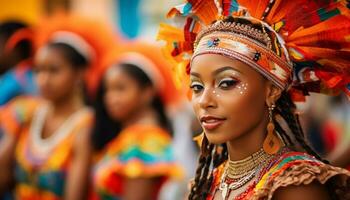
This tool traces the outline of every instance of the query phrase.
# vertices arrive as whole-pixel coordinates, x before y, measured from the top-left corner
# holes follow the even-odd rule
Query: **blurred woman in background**
[[[171,126],[166,114],[166,105],[177,101],[177,92],[172,79],[169,66],[163,60],[159,49],[155,46],[138,43],[128,45],[122,51],[110,56],[109,66],[103,75],[97,96],[96,109],[96,122],[92,140],[95,152],[99,155],[93,170],[94,193],[92,199],[117,199],[130,200],[157,199],[158,192],[163,182],[168,178],[179,174],[179,170],[174,161],[171,145]]]
[[[4,188],[9,182],[13,173],[12,169],[13,165],[15,181],[14,195],[16,199],[30,199],[43,200],[69,199],[74,200],[85,199],[90,160],[90,131],[93,118],[93,111],[84,104],[83,89],[86,71],[98,65],[99,56],[103,54],[103,50],[113,40],[112,33],[102,25],[88,19],[70,16],[58,16],[48,21],[38,28],[37,41],[39,48],[35,56],[35,79],[40,91],[40,97],[18,97],[2,108],[1,117],[1,128],[5,135],[0,146],[1,187]],[[104,34],[103,41],[96,32],[91,32],[90,27],[96,27],[100,34]]]

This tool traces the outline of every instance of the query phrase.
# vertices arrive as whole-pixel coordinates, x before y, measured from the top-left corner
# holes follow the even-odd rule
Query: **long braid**
[[[293,142],[291,138],[287,133],[280,125],[275,119],[274,122],[276,130],[281,136],[284,142],[285,143],[289,146],[293,145]]]
[[[199,157],[199,163],[196,171],[196,175],[194,180],[194,184],[192,185],[191,190],[189,197],[189,200],[199,200],[203,199],[203,196],[206,195],[209,189],[205,187],[211,186],[211,182],[209,183],[208,175],[212,161],[212,155],[214,147],[214,145],[209,143],[209,142],[205,135],[202,142],[201,151],[201,153]]]
[[[292,132],[295,139],[298,145],[299,145],[308,153],[316,157],[317,159],[322,160],[322,159],[307,143],[299,121],[298,115],[294,112],[296,108],[295,104],[294,104],[289,96],[289,94],[285,92],[283,92],[280,99],[277,102],[278,111],[279,113],[287,123]],[[294,146],[298,146],[295,143]]]

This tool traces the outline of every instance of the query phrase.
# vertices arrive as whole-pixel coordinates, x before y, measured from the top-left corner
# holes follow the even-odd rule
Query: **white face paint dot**
[[[237,87],[239,91],[239,94],[244,94],[244,93],[248,88],[248,84],[247,83],[243,83],[238,86]]]

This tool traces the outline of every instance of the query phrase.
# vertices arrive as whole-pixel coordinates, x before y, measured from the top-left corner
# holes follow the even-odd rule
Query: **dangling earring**
[[[283,145],[283,143],[276,133],[275,132],[275,127],[273,121],[273,111],[275,107],[274,103],[270,108],[269,106],[269,122],[267,126],[267,135],[264,141],[263,146],[264,151],[269,154],[272,155],[277,153]]]

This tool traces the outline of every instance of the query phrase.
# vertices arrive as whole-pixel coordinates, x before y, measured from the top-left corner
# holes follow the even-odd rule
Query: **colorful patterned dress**
[[[316,181],[324,184],[331,179],[333,179],[337,185],[340,192],[338,198],[342,200],[348,200],[345,197],[346,192],[350,192],[350,182],[343,185],[336,179],[344,178],[349,180],[350,172],[344,169],[335,167],[328,165],[305,153],[289,151],[288,149],[271,159],[270,163],[257,175],[258,179],[249,184],[246,190],[236,197],[234,200],[271,200],[274,193],[278,188],[293,185],[306,185]],[[214,171],[214,177],[212,186],[207,200],[213,200],[216,192],[218,192],[223,175],[224,175],[225,163],[224,163]]]
[[[123,193],[123,180],[126,178],[151,178],[158,177],[157,189],[154,193],[154,198],[155,200],[162,183],[169,177],[181,177],[181,170],[175,163],[172,153],[171,138],[167,132],[158,127],[150,125],[134,125],[124,130],[113,140],[106,146],[100,158],[94,166],[93,175],[93,185],[94,189],[92,199],[97,200],[122,199]]]
[[[66,178],[68,174],[68,170],[72,155],[73,142],[78,134],[82,131],[91,126],[93,118],[93,114],[90,109],[84,108],[71,115],[52,136],[44,139],[40,135],[48,108],[47,104],[41,99],[30,97],[19,97],[10,102],[6,107],[2,108],[1,119],[1,128],[5,134],[11,134],[15,136],[17,140],[17,144],[15,152],[15,158],[16,162],[15,169],[15,176],[16,184],[14,193],[15,199],[26,200],[57,200],[63,198]]]

